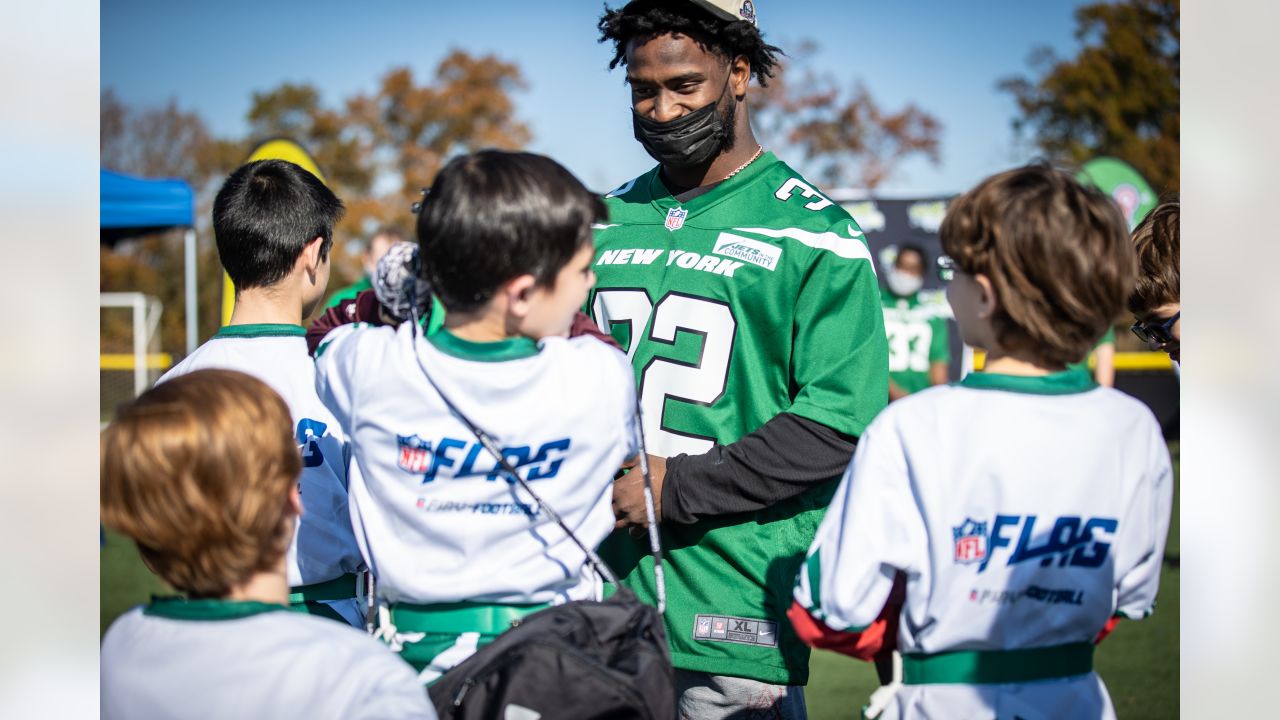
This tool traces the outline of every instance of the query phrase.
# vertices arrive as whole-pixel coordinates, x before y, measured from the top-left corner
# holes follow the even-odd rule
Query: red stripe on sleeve
[[[1122,617],[1117,615],[1110,618],[1094,639],[1093,643],[1096,645],[1100,643],[1115,629]]]
[[[860,632],[837,631],[812,616],[803,606],[794,601],[787,614],[799,638],[812,647],[831,650],[866,661],[874,661],[877,657],[886,656],[896,648],[899,620],[905,599],[905,578],[899,573],[884,607],[874,621]]]
[[[848,632],[834,630],[815,618],[796,601],[789,610],[787,614],[800,639],[810,646],[834,651],[867,661],[873,661],[877,655],[891,650],[896,641],[896,618],[891,622],[881,614],[873,623],[861,632]],[[889,625],[893,625],[894,633],[889,633]]]

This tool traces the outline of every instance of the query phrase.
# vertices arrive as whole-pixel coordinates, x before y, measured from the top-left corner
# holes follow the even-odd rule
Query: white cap
[[[696,4],[704,8],[720,18],[730,21],[744,20],[754,25],[758,24],[757,20],[755,4],[752,0],[691,0]]]
[[[757,25],[756,9],[753,0],[690,0],[695,4],[701,7],[717,17],[730,22],[744,20],[752,24]]]

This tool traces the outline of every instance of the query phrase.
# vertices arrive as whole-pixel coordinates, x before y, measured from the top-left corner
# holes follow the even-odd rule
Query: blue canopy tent
[[[194,192],[184,181],[176,179],[142,179],[102,169],[100,173],[100,225],[102,240],[110,245],[124,238],[174,227],[192,227],[194,223]]]
[[[196,345],[196,239],[194,228],[195,210],[194,192],[186,182],[178,179],[145,179],[100,169],[100,243],[111,245],[127,238],[172,228],[185,228],[185,280],[187,353],[193,352]]]

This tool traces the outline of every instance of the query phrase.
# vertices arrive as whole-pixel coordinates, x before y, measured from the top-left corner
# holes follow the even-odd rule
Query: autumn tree
[[[297,142],[311,154],[330,186],[347,194],[363,194],[368,192],[374,179],[374,173],[369,161],[371,144],[351,128],[347,114],[323,106],[319,92],[314,86],[286,82],[271,90],[253,94],[248,116],[249,136],[258,142],[274,137],[284,137]]]
[[[108,87],[100,96],[100,164],[106,169],[149,178],[181,178],[205,197],[197,196],[197,224],[200,240],[197,263],[198,277],[199,337],[205,337],[217,327],[221,271],[209,228],[208,213],[198,211],[207,206],[209,189],[244,157],[237,143],[215,138],[197,113],[182,110],[173,99],[159,108],[131,109]],[[184,250],[179,232],[173,231],[143,236],[100,250],[100,291],[139,291],[159,298],[164,308],[159,329],[161,347],[171,351],[185,347]],[[132,349],[130,320],[121,314],[103,314],[101,333],[103,352],[126,352]]]
[[[518,66],[490,56],[476,58],[455,49],[437,67],[433,85],[417,86],[408,68],[395,69],[384,76],[377,95],[353,97],[347,104],[352,120],[394,157],[394,166],[402,181],[401,199],[413,200],[420,188],[429,185],[444,162],[454,154],[487,147],[517,149],[527,144],[531,136],[528,126],[516,120],[512,92],[526,87]]]
[[[476,57],[456,49],[440,62],[430,82],[419,82],[408,68],[393,68],[379,80],[376,92],[356,94],[334,107],[325,106],[316,87],[289,83],[254,95],[248,118],[253,137],[287,136],[310,151],[332,187],[349,207],[339,230],[357,237],[386,222],[406,224],[408,207],[417,198],[419,189],[429,185],[444,162],[454,154],[486,147],[518,149],[531,139],[527,126],[515,119],[513,92],[526,87],[518,67],[493,56]]]
[[[429,185],[442,165],[455,154],[485,147],[517,149],[529,142],[530,130],[516,118],[513,93],[526,87],[518,66],[492,56],[474,56],[456,49],[443,59],[429,79],[419,81],[408,68],[393,68],[377,81],[376,90],[327,103],[316,86],[303,83],[286,83],[252,95],[245,138],[216,138],[197,114],[182,110],[173,100],[159,108],[131,109],[108,88],[101,95],[101,156],[103,167],[146,177],[179,177],[196,189],[201,246],[199,269],[200,338],[206,337],[218,326],[221,273],[209,224],[211,201],[222,178],[242,163],[257,143],[272,137],[286,137],[299,143],[312,155],[330,187],[342,198],[349,211],[337,230],[330,284],[334,289],[355,278],[361,270],[355,256],[346,252],[345,238],[361,237],[380,224],[410,225],[409,208],[421,187]],[[101,251],[101,289],[141,291],[159,297],[166,308],[162,321],[162,346],[169,351],[183,347],[181,245],[173,233],[143,238]],[[126,342],[128,328],[103,328],[103,344]]]
[[[806,172],[830,187],[852,182],[866,189],[877,188],[899,171],[903,161],[913,156],[923,156],[936,166],[940,161],[942,125],[935,117],[912,103],[893,112],[883,109],[860,80],[844,87],[829,75],[816,73],[807,62],[817,48],[812,42],[805,42],[784,62],[778,75],[754,96],[756,129],[762,138],[773,144],[791,145],[801,153],[806,164]]]
[[[198,190],[233,169],[242,160],[243,144],[215,138],[197,113],[182,110],[172,98],[163,107],[138,109],[129,107],[118,98],[112,88],[103,91],[100,100],[100,161],[103,168],[144,177],[180,178]]]
[[[1115,3],[1103,2],[1082,6],[1076,12],[1076,37],[1084,44],[1076,58],[1060,59],[1047,47],[1033,51],[1030,62],[1035,78],[1012,77],[1002,80],[998,87],[1014,96],[1021,114],[1012,121],[1015,131],[1031,140],[1038,149],[1055,161],[1078,165],[1097,155],[1111,155],[1130,163],[1144,175],[1158,193],[1179,188],[1180,85],[1180,39],[1179,0],[1131,0]]]

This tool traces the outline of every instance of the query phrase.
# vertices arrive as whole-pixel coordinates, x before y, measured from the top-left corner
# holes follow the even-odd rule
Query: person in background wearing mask
[[[885,274],[885,287],[882,293],[884,320],[889,350],[889,400],[893,401],[932,386],[946,383],[949,358],[947,321],[921,303],[919,295],[923,285],[925,268],[928,264],[923,250],[915,245],[904,245],[899,250],[892,266]]]
[[[406,240],[404,233],[396,227],[390,226],[380,227],[369,239],[362,260],[364,273],[359,280],[352,284],[336,291],[330,296],[325,306],[326,309],[336,307],[346,300],[354,300],[361,291],[370,289],[379,261],[393,245]]]
[[[678,718],[804,718],[810,653],[785,620],[795,575],[861,431],[887,403],[888,358],[874,266],[862,232],[847,212],[756,140],[750,127],[751,80],[764,85],[777,69],[777,48],[765,42],[756,24],[756,4],[748,0],[637,0],[604,14],[598,26],[614,52],[611,66],[624,66],[631,95],[633,135],[658,164],[607,195],[608,220],[597,228],[594,270],[599,280],[585,308],[624,347],[635,371],[666,572],[666,622],[679,695]],[[654,569],[643,532],[614,532],[599,551],[642,600],[655,603]],[[646,524],[640,472],[631,471],[615,481],[613,501],[620,528],[636,529]]]

